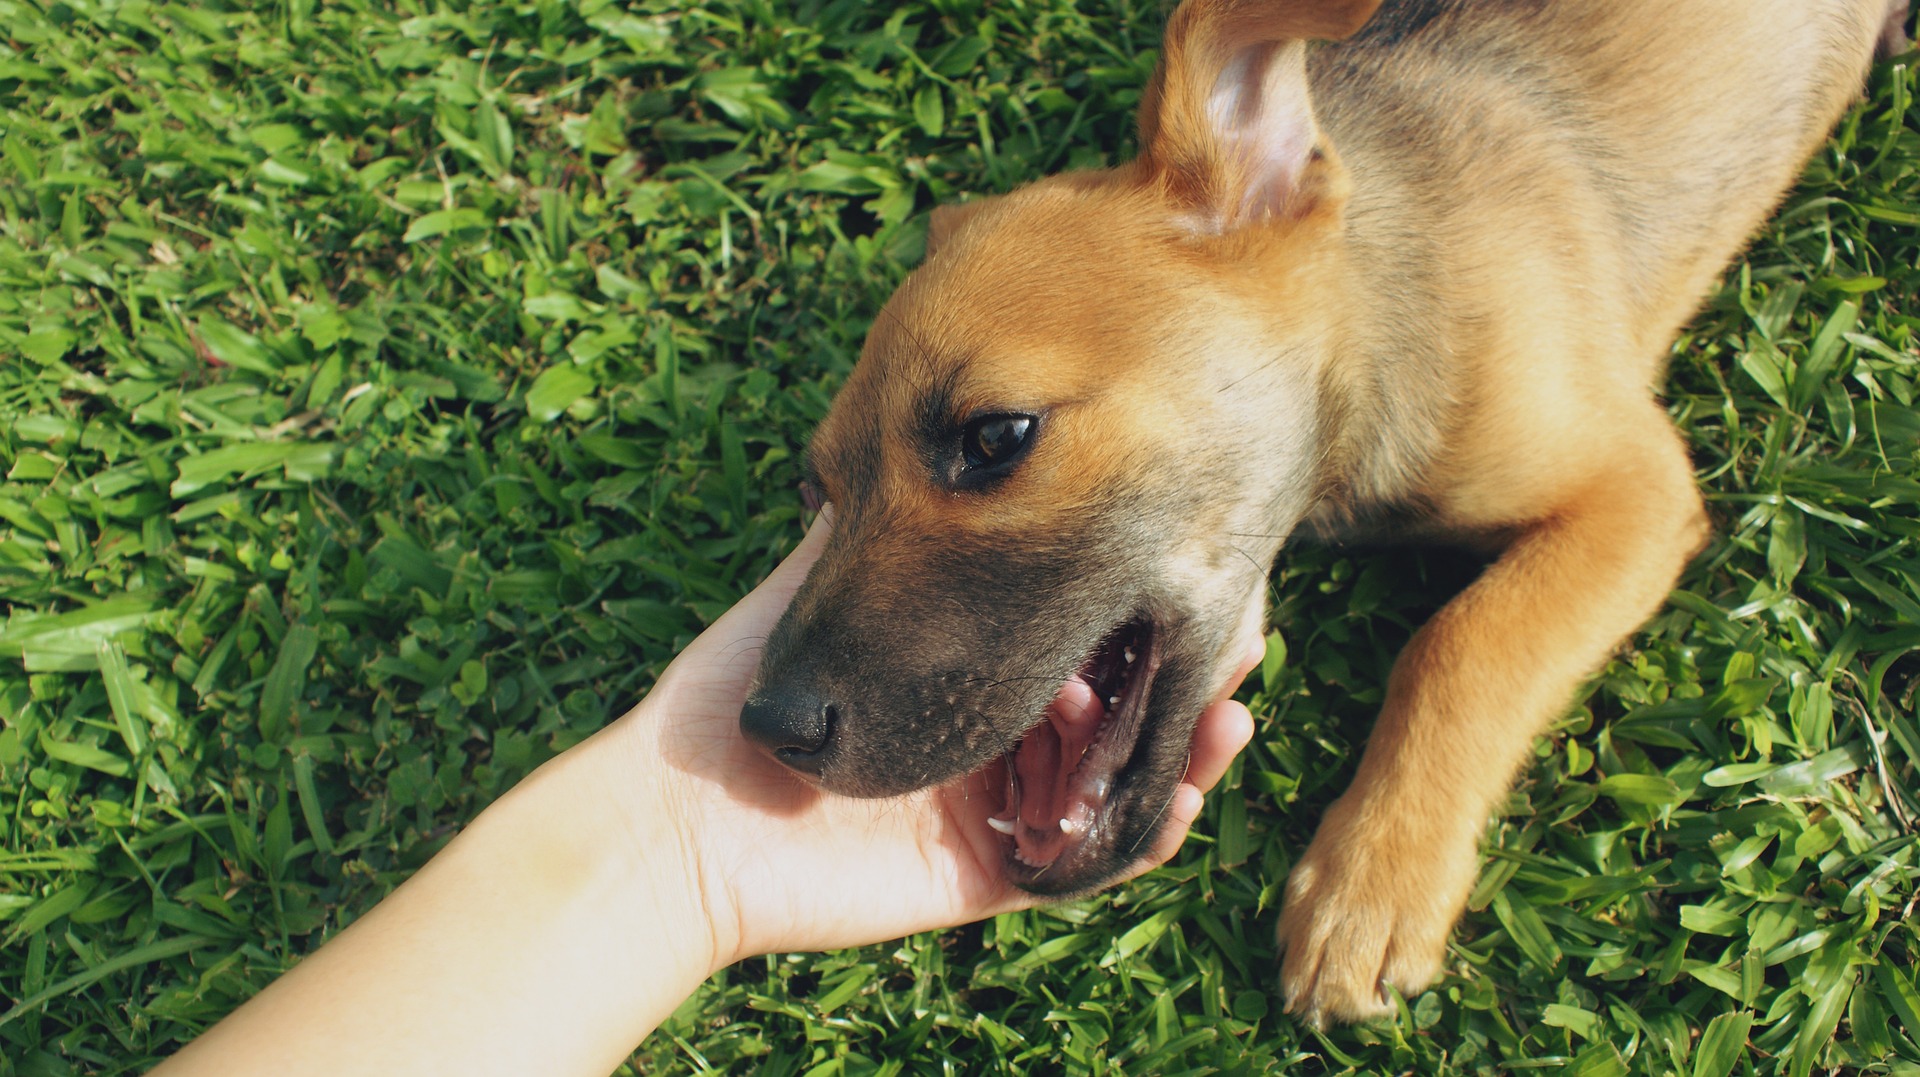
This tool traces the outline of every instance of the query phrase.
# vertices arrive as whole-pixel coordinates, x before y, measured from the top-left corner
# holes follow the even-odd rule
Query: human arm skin
[[[822,521],[770,578],[677,657],[647,700],[594,737],[546,764],[491,806],[394,894],[155,1071],[164,1077],[198,1074],[547,1074],[604,1077],[712,972],[751,954],[857,946],[1031,906],[1037,899],[1004,883],[997,837],[984,820],[1000,806],[983,776],[891,801],[852,800],[821,794],[763,758],[736,735],[738,717],[762,640],[817,555],[828,525]],[[1223,701],[1203,714],[1186,783],[1179,789],[1161,843],[1138,866],[1142,871],[1172,856],[1210,788],[1251,734],[1251,719],[1241,705]],[[1251,643],[1233,683],[1259,658]]]

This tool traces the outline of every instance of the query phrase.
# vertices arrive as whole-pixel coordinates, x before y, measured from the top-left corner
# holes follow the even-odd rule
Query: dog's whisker
[[[1150,825],[1142,831],[1129,848],[1126,855],[1130,858],[1136,855],[1141,845],[1150,837],[1158,834],[1161,821],[1170,809],[1172,802],[1177,796],[1179,783],[1176,783],[1154,816]],[[1191,747],[1189,747],[1185,763],[1180,770],[1183,776],[1191,768],[1192,754]]]
[[[768,637],[764,635],[751,635],[736,638],[727,645],[727,651],[740,652],[743,648],[757,652],[764,650]]]

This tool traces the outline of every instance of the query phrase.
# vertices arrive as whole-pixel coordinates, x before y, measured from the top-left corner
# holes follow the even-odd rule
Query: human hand
[[[1008,884],[1002,865],[1001,840],[986,820],[1003,808],[992,767],[954,783],[889,800],[852,799],[828,794],[800,780],[744,741],[737,726],[763,642],[818,556],[831,526],[829,508],[786,562],[675,659],[644,703],[605,734],[625,741],[636,766],[657,769],[659,780],[638,785],[652,796],[644,810],[665,810],[673,816],[712,929],[716,965],[759,953],[842,948],[959,924],[1036,904],[1040,899]],[[1169,808],[1169,824],[1129,874],[1144,872],[1172,857],[1201,808],[1203,793],[1213,787],[1252,734],[1252,719],[1243,705],[1221,698],[1203,712],[1197,726],[1188,771]],[[1264,653],[1256,621],[1250,621],[1240,660],[1221,696],[1231,692]]]

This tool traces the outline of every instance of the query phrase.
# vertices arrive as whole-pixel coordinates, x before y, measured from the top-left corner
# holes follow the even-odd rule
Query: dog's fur
[[[833,792],[880,797],[944,782],[988,764],[1043,724],[1050,699],[1122,625],[1147,625],[1149,680],[1106,739],[1134,738],[1089,823],[1043,866],[1008,857],[1011,877],[1039,892],[1072,894],[1109,882],[1149,841],[1185,766],[1195,715],[1230,672],[1234,647],[1284,538],[1421,537],[1475,543],[1500,556],[1416,635],[1400,659],[1358,774],[1292,872],[1280,925],[1287,1005],[1319,1021],[1384,1013],[1383,981],[1409,994],[1431,981],[1477,868],[1476,841],[1535,735],[1611,650],[1658,606],[1706,531],[1683,443],[1653,396],[1673,337],[1857,92],[1878,40],[1898,33],[1907,0],[1388,0],[1189,0],[1171,16],[1162,61],[1142,104],[1140,156],[1115,170],[1070,174],[936,213],[926,262],[890,301],[809,453],[814,480],[839,513],[828,547],[769,643],[744,725],[756,740]],[[972,421],[996,413],[1036,417],[1025,451],[1010,468],[975,468],[961,446]]]

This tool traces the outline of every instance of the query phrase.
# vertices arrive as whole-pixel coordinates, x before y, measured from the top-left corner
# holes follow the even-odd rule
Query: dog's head
[[[1112,880],[1149,846],[1185,768],[1196,716],[1229,675],[1247,620],[1258,617],[1271,557],[1315,497],[1340,256],[1341,175],[1307,108],[1303,39],[1351,33],[1372,4],[1327,4],[1253,14],[1232,3],[1187,4],[1170,21],[1165,58],[1142,107],[1142,156],[1120,170],[1053,177],[1007,195],[940,211],[930,231],[928,259],[881,311],[857,367],[808,449],[808,477],[838,513],[827,548],[768,641],[742,730],[789,767],[839,794],[885,797],[945,782],[1004,758],[1008,873],[1039,893],[1078,893]]]

